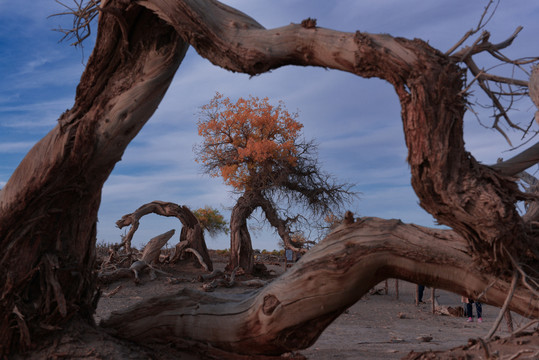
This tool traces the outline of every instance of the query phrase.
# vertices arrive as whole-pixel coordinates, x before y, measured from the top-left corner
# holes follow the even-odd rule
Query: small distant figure
[[[476,310],[477,316],[477,321],[478,323],[482,323],[482,305],[481,303],[470,298],[468,298],[462,297],[462,302],[466,303],[465,310],[466,308],[465,315],[467,318],[467,322],[473,322],[473,304],[475,303]]]
[[[425,287],[424,285],[419,285],[418,283],[417,292],[417,303],[419,304],[423,304],[423,295]]]

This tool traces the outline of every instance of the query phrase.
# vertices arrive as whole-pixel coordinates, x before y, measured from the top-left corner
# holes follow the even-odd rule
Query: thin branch
[[[532,293],[534,295],[539,298],[539,293],[536,289],[539,288],[539,284],[529,277],[529,276],[519,265],[509,252],[507,250],[505,251],[508,256],[514,267],[522,276],[522,282],[526,288],[528,288]],[[535,288],[534,288],[525,280],[529,278],[534,284]]]
[[[488,4],[486,5],[478,23],[475,29],[472,29],[466,32],[464,36],[444,54],[448,56],[465,42],[468,38],[476,33],[485,27],[487,23],[491,20],[496,11],[499,4],[500,0],[496,4],[491,14],[488,19],[484,23],[483,21],[488,12],[490,7],[494,2],[493,0],[490,0]]]
[[[501,66],[509,63],[529,76],[528,71],[521,66],[538,61],[539,57],[530,57],[513,60],[501,53],[501,50],[510,46],[523,28],[519,25],[515,30],[512,35],[502,42],[495,44],[489,41],[490,33],[484,30],[472,45],[463,47],[457,51],[455,50],[461,45],[471,36],[483,28],[484,24],[484,20],[488,13],[489,8],[494,2],[489,1],[476,28],[467,32],[462,39],[449,50],[445,53],[452,58],[455,62],[464,62],[474,77],[462,92],[462,94],[467,93],[473,84],[477,84],[490,100],[492,103],[489,107],[494,108],[494,122],[490,127],[499,132],[511,146],[513,146],[509,137],[499,124],[502,117],[508,126],[521,132],[526,136],[529,130],[529,126],[525,129],[513,122],[512,122],[508,113],[512,108],[518,96],[526,95],[526,92],[518,89],[515,92],[510,86],[517,86],[521,88],[528,88],[529,82],[524,80],[492,74],[484,70],[480,69],[472,58],[472,56],[483,52],[486,52],[497,60],[501,62]],[[499,91],[494,91],[489,87],[489,82],[496,84],[499,88]],[[509,105],[504,106],[501,101],[509,98]],[[495,8],[488,20],[490,20],[496,9]],[[507,85],[508,89],[502,86]]]
[[[497,44],[493,44],[487,40],[490,36],[490,33],[486,32],[486,31],[482,33],[480,37],[476,40],[472,46],[465,47],[450,57],[458,60],[460,62],[464,61],[476,54],[486,51],[497,51],[509,47],[517,36],[518,34],[523,28],[522,26],[518,26],[510,37],[503,41]]]
[[[65,34],[60,41],[60,42],[66,39],[70,40],[74,38],[76,41],[69,45],[76,46],[81,45],[83,41],[91,35],[91,23],[102,9],[99,5],[101,0],[89,0],[85,5],[83,0],[78,1],[74,0],[75,7],[71,7],[58,0],[54,0],[59,4],[66,8],[68,11],[63,12],[51,15],[49,17],[68,15],[73,15],[73,27],[70,29],[64,29],[60,28],[52,30]]]
[[[512,335],[517,335],[522,332],[526,329],[535,324],[539,323],[539,319],[535,319],[530,321],[526,324],[521,327],[513,332]]]
[[[462,62],[466,60],[472,56],[478,48],[478,44],[483,43],[488,43],[488,38],[490,37],[490,33],[486,31],[484,31],[481,35],[481,36],[476,39],[472,45],[464,48],[458,53],[453,56],[455,57],[459,57],[459,61]]]
[[[479,79],[493,81],[499,83],[503,83],[511,85],[515,85],[524,87],[528,87],[528,81],[521,80],[510,78],[495,75],[487,73],[482,70],[477,74],[477,75]],[[514,95],[516,93],[510,93],[510,95]]]
[[[515,291],[517,284],[519,276],[519,272],[515,270],[513,275],[513,279],[512,279],[510,291],[503,305],[493,326],[486,337],[486,340],[489,340],[493,335],[496,331],[504,315],[507,310]]]
[[[503,116],[506,121],[511,127],[517,129],[524,130],[512,123],[507,113],[507,109],[501,104],[499,100],[491,91],[488,86],[481,78],[479,75],[478,79],[479,85],[485,93],[492,101],[495,107],[500,113],[499,115]],[[471,72],[476,77],[481,71],[472,59],[468,58],[465,62]],[[510,145],[511,143],[507,136],[497,125],[496,122],[493,127],[502,133]]]

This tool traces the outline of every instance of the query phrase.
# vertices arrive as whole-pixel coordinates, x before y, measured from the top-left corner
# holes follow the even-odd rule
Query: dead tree
[[[437,284],[448,290],[466,295],[497,306],[503,305],[511,284],[491,274],[475,272],[474,259],[466,252],[467,242],[452,231],[430,229],[393,220],[374,218],[361,218],[355,223],[340,226],[325,239],[304,255],[298,263],[279,278],[256,293],[249,293],[231,300],[224,295],[211,295],[186,289],[166,298],[148,300],[127,311],[116,312],[100,325],[131,341],[146,343],[175,342],[178,346],[194,343],[201,344],[239,354],[280,354],[308,347],[313,344],[325,327],[384,278],[398,278],[431,286]],[[511,310],[534,317],[539,316],[538,297],[531,289],[522,288],[512,297]],[[215,323],[227,324],[217,329]],[[432,273],[437,273],[438,278],[434,280]]]
[[[498,56],[499,50],[510,45],[514,36],[496,45],[483,35],[469,47],[442,53],[425,42],[363,32],[347,33],[317,27],[314,21],[267,30],[245,14],[212,0],[148,0],[136,2],[112,0],[92,3],[91,11],[99,12],[97,42],[78,87],[74,107],[62,114],[56,126],[29,151],[0,193],[0,351],[0,357],[9,357],[40,345],[40,341],[73,328],[74,324],[92,324],[97,299],[95,265],[96,224],[102,186],[127,146],[152,115],[164,95],[189,45],[211,62],[229,70],[255,75],[289,64],[337,69],[363,77],[378,77],[392,84],[399,98],[413,186],[422,206],[443,224],[452,228],[455,232],[442,232],[389,221],[365,219],[336,230],[281,278],[243,302],[192,293],[139,305],[149,311],[111,317],[103,326],[116,331],[117,335],[149,343],[160,341],[191,342],[244,353],[273,354],[306,347],[314,341],[322,329],[376,283],[388,277],[404,279],[475,298],[487,290],[486,303],[501,306],[510,290],[509,280],[516,271],[521,274],[506,308],[526,316],[538,317],[538,283],[528,274],[538,271],[537,215],[521,217],[514,204],[518,200],[536,200],[518,189],[513,176],[539,161],[538,145],[497,166],[480,165],[464,148],[463,118],[467,105],[463,63],[474,73],[473,56],[484,51]],[[473,77],[482,82],[516,83],[526,89],[527,81],[496,78],[481,70]],[[330,270],[333,281],[325,282],[324,275]],[[164,308],[173,309],[176,316],[161,312]],[[398,230],[397,242],[391,235]],[[147,334],[143,340],[136,334]]]
[[[197,260],[211,271],[213,270],[212,262],[208,252],[204,237],[203,231],[197,219],[188,207],[168,202],[154,201],[153,202],[145,204],[138,208],[135,212],[122,216],[122,218],[115,223],[120,228],[131,225],[129,232],[124,238],[122,243],[128,250],[131,245],[131,240],[139,225],[139,221],[142,216],[152,213],[169,217],[175,217],[179,219],[183,226],[181,230],[180,239],[179,243],[175,246],[175,253],[170,262],[177,262],[187,248],[193,249],[202,258]],[[162,249],[160,247],[156,251]]]
[[[132,262],[129,267],[119,267],[112,270],[103,269],[98,272],[99,283],[109,283],[117,280],[121,278],[130,277],[133,275],[136,283],[140,282],[139,272],[148,269],[151,273],[152,280],[156,277],[155,273],[160,271],[160,270],[153,268],[151,264],[158,262],[162,247],[163,247],[174,234],[176,230],[171,230],[167,232],[152,238],[145,247],[140,258]],[[107,264],[110,266],[115,264]],[[115,251],[113,248],[111,251]]]

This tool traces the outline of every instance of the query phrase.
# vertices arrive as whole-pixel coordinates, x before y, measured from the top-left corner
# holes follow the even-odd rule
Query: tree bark
[[[226,267],[226,271],[231,271],[240,266],[246,273],[252,273],[254,266],[254,259],[251,239],[247,225],[247,220],[259,205],[261,194],[247,190],[237,201],[232,211],[230,221],[230,229],[231,243],[229,261]]]
[[[290,25],[275,29],[266,29],[250,17],[222,4],[189,0],[154,0],[141,2],[172,25],[201,55],[217,65],[230,70],[256,75],[289,64],[319,66],[347,71],[362,77],[376,77],[386,80],[394,86],[402,107],[402,117],[412,176],[412,185],[420,201],[420,205],[435,217],[440,223],[451,227],[466,239],[478,264],[487,270],[502,273],[512,268],[511,257],[536,267],[539,255],[531,235],[518,213],[514,202],[524,199],[513,179],[477,162],[464,148],[462,128],[466,102],[463,86],[464,71],[458,66],[458,60],[440,52],[419,39],[409,40],[384,34],[345,33],[313,26],[307,23]]]
[[[78,87],[74,107],[63,114],[54,128],[29,151],[0,193],[0,246],[3,250],[0,257],[0,358],[27,348],[51,328],[56,328],[69,320],[78,319],[92,323],[97,296],[94,270],[97,214],[100,202],[102,186],[129,143],[153,113],[164,95],[188,47],[173,29],[142,7],[118,2],[106,4],[119,13],[129,33],[125,43],[117,18],[111,14],[101,13],[96,46]]]
[[[392,83],[399,97],[413,185],[422,206],[440,222],[453,228],[466,242],[455,236],[446,245],[440,232],[431,231],[424,246],[402,248],[398,241],[387,241],[393,248],[375,248],[359,263],[353,256],[360,257],[352,234],[342,229],[334,233],[343,238],[334,252],[327,240],[302,259],[302,264],[246,302],[224,306],[219,298],[203,297],[198,310],[187,294],[163,304],[162,309],[186,306],[182,320],[154,308],[125,320],[122,325],[135,340],[140,340],[132,330],[152,322],[159,325],[149,329],[147,341],[164,329],[175,329],[164,336],[185,334],[193,340],[233,351],[275,353],[312,344],[322,329],[375,283],[387,277],[401,278],[475,297],[491,282],[487,303],[501,305],[508,288],[506,278],[493,276],[513,268],[513,259],[537,271],[537,223],[524,224],[515,207],[515,200],[524,199],[512,178],[479,163],[463,148],[462,123],[466,102],[463,86],[463,73],[456,60],[437,51],[423,41],[394,38],[387,34],[345,33],[299,23],[268,30],[243,13],[212,0],[111,0],[102,2],[96,45],[80,82],[73,108],[63,113],[54,129],[32,148],[0,192],[0,336],[0,358],[27,348],[49,330],[76,318],[91,323],[97,297],[94,268],[96,224],[102,186],[129,143],[157,108],[190,43],[200,55],[223,68],[255,75],[286,65],[319,66],[346,71],[364,77],[378,77]],[[245,219],[253,210],[244,205],[235,209],[231,247],[230,267],[240,266],[247,270],[252,266],[252,252]],[[510,310],[537,317],[536,296],[522,284],[511,301]],[[213,330],[217,319],[229,320],[227,332]],[[350,281],[328,282],[325,277],[343,273]],[[111,328],[119,327],[113,317],[106,325]],[[299,270],[312,274],[317,276],[304,277]],[[252,312],[237,312],[252,307]]]
[[[100,325],[112,331],[115,335],[135,342],[190,344],[215,347],[235,353],[258,355],[274,355],[305,348],[313,344],[325,328],[346,309],[357,301],[375,285],[387,278],[396,278],[440,288],[465,295],[496,306],[503,304],[510,286],[508,282],[493,276],[475,271],[472,257],[466,253],[466,242],[452,231],[444,230],[435,231],[418,226],[405,224],[397,220],[385,220],[377,218],[362,218],[357,223],[340,226],[325,239],[302,257],[300,261],[278,279],[256,293],[232,299],[226,297],[185,290],[165,298],[154,298],[125,311],[114,313]],[[539,317],[538,296],[528,289],[519,289],[512,297],[511,310],[526,316]]]
[[[140,217],[152,213],[169,217],[175,217],[179,219],[183,225],[180,236],[180,241],[176,246],[176,251],[171,261],[176,263],[180,258],[180,254],[185,247],[189,247],[197,251],[202,257],[211,272],[213,267],[205,241],[203,231],[197,219],[188,207],[184,206],[180,206],[174,203],[159,201],[155,201],[142,205],[134,212],[123,216],[115,224],[120,228],[131,225],[130,230],[123,241],[127,248],[130,244],[135,231],[138,229]]]

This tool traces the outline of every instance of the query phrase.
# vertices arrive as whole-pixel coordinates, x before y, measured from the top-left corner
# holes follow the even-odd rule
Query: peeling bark
[[[164,95],[188,47],[173,29],[142,7],[114,1],[113,5],[121,13],[129,30],[129,44],[124,44],[117,20],[111,14],[101,13],[96,46],[78,87],[74,107],[63,114],[54,128],[29,151],[0,193],[0,246],[3,250],[0,256],[0,351],[0,357],[25,349],[53,328],[60,326],[76,316],[92,324],[96,298],[96,276],[94,272],[97,214],[100,202],[102,186],[129,143],[153,113]]]

